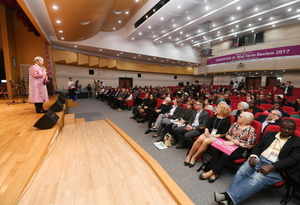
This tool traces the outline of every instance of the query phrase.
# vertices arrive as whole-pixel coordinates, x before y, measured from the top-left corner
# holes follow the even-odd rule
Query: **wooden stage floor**
[[[63,126],[64,111],[56,113],[60,117],[59,124],[48,130],[40,130],[32,126],[43,114],[35,114],[34,105],[29,103],[21,103],[8,106],[2,99],[0,105],[0,111],[2,118],[0,126],[1,133],[0,148],[0,205],[23,204],[95,204],[115,205],[120,204],[183,204],[188,205],[193,203],[156,161],[128,136],[108,119],[99,121],[70,124]],[[56,100],[58,96],[52,96],[49,102],[44,105],[45,109],[49,108]]]

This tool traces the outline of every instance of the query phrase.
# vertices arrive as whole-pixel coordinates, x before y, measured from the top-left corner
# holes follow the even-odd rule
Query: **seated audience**
[[[193,167],[195,165],[196,159],[199,155],[205,152],[208,147],[216,138],[220,137],[224,137],[228,130],[231,124],[229,118],[231,111],[230,107],[224,102],[220,102],[216,108],[216,112],[215,114],[210,120],[209,127],[205,128],[205,132],[194,142],[192,147],[188,154],[184,163],[185,166]]]
[[[133,96],[130,90],[128,89],[126,89],[126,95],[122,97],[121,98],[121,99],[118,103],[117,107],[117,111],[122,111],[123,107],[124,107],[124,103],[128,102],[126,101],[128,100],[132,100],[133,98]]]
[[[230,156],[215,148],[213,148],[212,166],[211,170],[200,175],[199,178],[202,180],[208,180],[208,182],[212,183],[218,178],[220,173],[225,166],[232,160],[233,160],[245,157],[248,148],[253,146],[256,136],[254,128],[250,125],[254,118],[253,114],[248,112],[242,112],[239,116],[237,122],[231,125],[228,132],[226,134],[226,139],[229,140],[223,143],[229,145],[237,145],[238,147]]]
[[[237,107],[237,109],[233,110],[231,114],[232,115],[236,118],[234,119],[237,120],[240,114],[245,111],[249,109],[249,107],[248,103],[244,102],[240,102]]]
[[[247,111],[252,113],[254,115],[259,112],[263,112],[263,110],[262,109],[257,107],[257,102],[255,100],[251,100],[249,103],[249,109]]]
[[[92,97],[92,89],[91,84],[88,84],[86,87],[86,89],[89,93],[89,97]]]
[[[132,119],[137,119],[139,115],[139,109],[144,109],[144,106],[148,106],[149,97],[149,93],[146,93],[144,97],[141,102],[141,104],[137,106],[133,106],[132,111],[133,116],[129,118]]]
[[[292,118],[299,119],[300,119],[300,108],[298,108],[298,113],[294,115],[289,116]]]
[[[233,202],[233,204],[239,204],[257,192],[265,188],[281,181],[287,176],[290,177],[298,183],[300,183],[299,163],[300,159],[300,138],[294,134],[296,127],[295,122],[290,119],[283,119],[280,124],[280,132],[268,132],[262,140],[254,147],[248,160],[240,167],[233,180],[229,189],[222,193],[214,193],[215,200],[218,204],[227,205]]]
[[[265,99],[265,95],[261,94],[260,93],[259,98],[257,101],[257,105],[264,104],[268,104],[269,102]]]
[[[205,104],[204,109],[214,110],[214,107],[210,104],[212,104],[212,100],[208,98],[207,97],[204,101]]]
[[[173,130],[180,145],[176,146],[176,149],[190,148],[192,146],[193,142],[193,138],[198,136],[204,132],[204,127],[207,127],[210,118],[209,113],[205,110],[203,109],[204,105],[204,101],[202,100],[197,100],[195,104],[195,109],[192,114],[191,119],[190,117],[188,124],[185,126],[177,127]]]
[[[182,110],[181,114],[179,115],[178,119],[172,120],[167,124],[166,125],[163,133],[162,136],[165,136],[168,132],[172,134],[173,138],[172,145],[176,145],[177,144],[177,140],[176,136],[174,132],[174,128],[176,127],[185,126],[185,124],[187,124],[192,114],[193,108],[192,110],[193,103],[194,105],[193,101],[188,101],[186,104],[186,108]]]
[[[153,109],[149,112],[148,117],[147,115],[149,121],[148,122],[148,128],[145,133],[146,134],[150,133],[151,131],[152,124],[154,121],[159,115],[160,114],[164,114],[169,112],[172,106],[170,105],[171,99],[170,97],[166,97],[160,106],[155,109]],[[144,119],[145,121],[145,116]]]
[[[154,138],[159,136],[160,134],[161,136],[157,141],[162,141],[164,136],[161,135],[162,133],[161,134],[162,129],[162,125],[165,124],[172,122],[169,120],[173,119],[177,119],[181,113],[182,111],[181,103],[181,99],[180,98],[176,98],[178,99],[173,100],[173,104],[172,107],[168,113],[160,114],[159,115],[154,125],[150,130],[156,130],[156,134],[153,135]]]
[[[150,95],[147,93],[149,97],[148,98],[145,103],[145,105],[144,103],[141,109],[139,109],[138,114],[137,122],[139,123],[141,123],[139,122],[144,123],[148,118],[149,113],[155,109],[157,103],[157,99],[155,98],[154,94],[150,94]]]
[[[259,115],[255,120],[261,122],[262,124],[262,128],[261,133],[263,133],[265,129],[268,125],[279,125],[281,117],[282,117],[282,113],[278,110],[272,110],[269,114],[268,116],[267,116],[263,114]]]
[[[273,108],[268,110],[264,111],[264,113],[268,113],[267,114],[271,112],[273,110],[278,110],[282,113],[282,117],[290,117],[290,115],[284,111],[282,109],[282,105],[281,104],[277,102],[278,103],[274,103],[273,106]]]

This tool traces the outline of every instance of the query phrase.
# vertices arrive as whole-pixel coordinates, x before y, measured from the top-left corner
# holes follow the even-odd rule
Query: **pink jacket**
[[[49,100],[47,89],[45,84],[44,86],[45,78],[47,79],[47,72],[42,68],[41,68],[36,64],[29,68],[29,94],[28,101],[34,103],[48,102]]]

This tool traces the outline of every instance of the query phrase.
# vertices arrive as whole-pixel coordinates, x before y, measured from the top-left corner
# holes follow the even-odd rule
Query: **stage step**
[[[75,118],[75,114],[66,114],[64,118],[64,124],[75,124],[76,123]]]
[[[67,102],[68,107],[75,107],[79,105],[78,102],[75,101],[71,99],[68,99]]]
[[[76,118],[75,121],[76,123],[80,123],[85,122],[85,118]]]

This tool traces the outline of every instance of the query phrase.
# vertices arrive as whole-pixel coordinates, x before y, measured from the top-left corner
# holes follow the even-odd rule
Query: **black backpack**
[[[202,155],[201,162],[202,160],[202,164],[198,170],[197,168],[197,172],[200,172],[202,170],[205,172],[207,172],[211,170],[212,165],[211,160],[212,162],[212,155],[207,153],[205,153]]]

